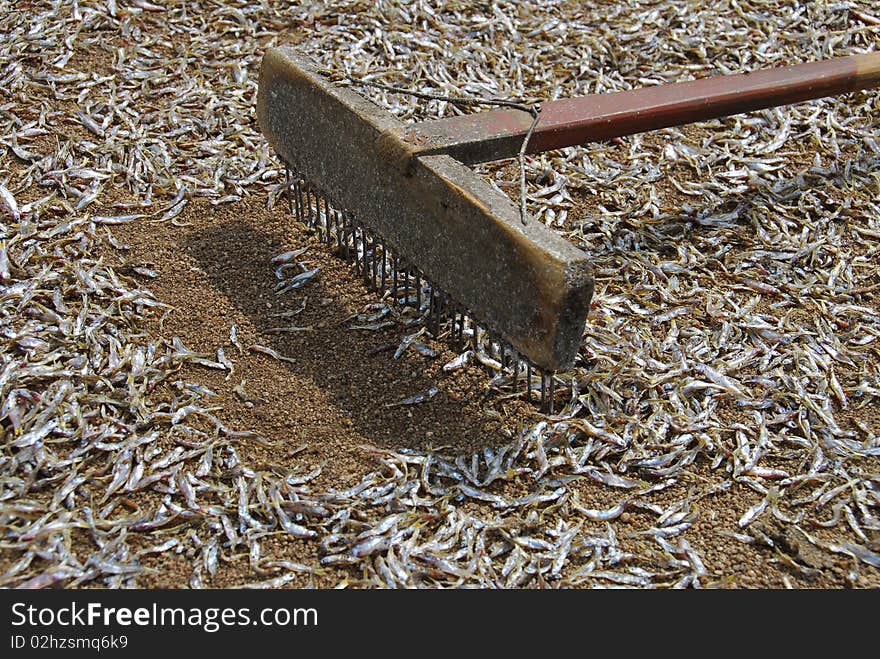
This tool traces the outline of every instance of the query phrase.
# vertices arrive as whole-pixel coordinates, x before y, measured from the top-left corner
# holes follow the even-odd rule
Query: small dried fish
[[[282,355],[273,349],[259,344],[254,344],[247,347],[250,351],[266,355],[274,359],[292,364],[296,364],[296,360]]]
[[[414,395],[393,403],[386,403],[385,407],[409,406],[423,403],[433,398],[439,392],[439,388],[435,386],[432,386],[425,392]]]
[[[279,282],[276,292],[279,295],[288,292],[292,290],[301,288],[311,281],[321,270],[317,267],[310,270],[307,270],[289,279]]]
[[[474,350],[467,350],[443,366],[444,372],[449,372],[457,370],[465,366],[474,356]]]
[[[404,337],[400,344],[393,355],[393,359],[399,359],[404,352],[414,341],[425,333],[427,328],[423,327],[416,332],[415,332]]]

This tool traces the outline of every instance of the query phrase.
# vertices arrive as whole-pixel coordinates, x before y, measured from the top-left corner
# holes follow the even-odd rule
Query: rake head
[[[404,301],[415,295],[418,308],[427,307],[429,321],[437,327],[445,318],[458,319],[452,333],[481,327],[497,340],[504,358],[515,355],[546,372],[571,366],[578,352],[593,291],[593,273],[586,254],[537,221],[522,223],[517,205],[459,161],[448,155],[419,155],[420,141],[400,120],[350,89],[331,83],[314,63],[290,47],[270,49],[263,58],[257,105],[260,128],[288,168],[299,220],[316,225],[323,238],[353,258],[359,271],[374,287],[404,288]]]

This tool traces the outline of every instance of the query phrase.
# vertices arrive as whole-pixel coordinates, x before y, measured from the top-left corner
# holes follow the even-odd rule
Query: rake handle
[[[542,104],[540,119],[530,139],[528,152],[536,153],[648,131],[717,118],[880,86],[880,53],[868,53],[740,74],[720,75],[687,82],[660,85],[629,91],[555,100]],[[533,119],[528,114],[519,110],[500,109],[421,123],[407,128],[405,139],[423,146],[419,154],[447,153],[467,164],[516,157]]]

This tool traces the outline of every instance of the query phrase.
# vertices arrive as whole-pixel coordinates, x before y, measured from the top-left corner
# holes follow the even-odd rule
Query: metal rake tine
[[[359,274],[360,258],[360,252],[358,244],[358,237],[360,225],[355,217],[352,226],[352,246],[355,269],[355,273]]]
[[[321,196],[319,191],[313,188],[312,193],[314,208],[314,214],[312,218],[312,227],[318,230],[320,237],[320,206]]]
[[[402,271],[403,281],[403,305],[408,307],[409,295],[409,268],[405,265]]]
[[[362,264],[362,275],[365,284],[369,289],[369,266],[368,261],[369,261],[368,238],[368,230],[365,224],[361,224],[361,242]]]
[[[342,244],[343,256],[347,261],[351,261],[351,248],[350,244],[352,225],[352,219],[349,213],[345,212],[342,218]]]
[[[360,269],[361,257],[362,255],[359,242],[360,236],[361,225],[357,217],[354,217],[352,240],[354,256],[355,268],[357,273],[360,274]]]
[[[518,388],[519,366],[519,357],[517,352],[513,351],[511,358],[512,362],[513,378],[513,391],[516,392]]]
[[[307,183],[304,189],[304,225],[307,227],[311,227],[312,220],[311,207],[312,209],[311,192],[312,192],[310,187]]]
[[[431,289],[433,300],[433,306],[432,310],[434,326],[434,334],[435,338],[439,336],[441,331],[442,294],[443,293],[432,284]]]
[[[320,207],[321,195],[319,190],[312,188],[312,199],[314,207],[314,214],[311,221],[311,226],[318,230],[320,237],[320,230],[319,226],[320,222]]]
[[[530,362],[526,362],[526,397],[528,402],[531,403],[532,397],[532,366]]]
[[[448,307],[446,294],[441,289],[437,289],[437,322],[438,336],[439,334],[441,325],[443,321],[443,317]]]
[[[373,233],[368,229],[365,238],[365,246],[366,250],[365,255],[368,255],[368,259],[369,265],[367,269],[367,276],[368,284],[371,290],[376,290],[376,263],[375,240]]]
[[[317,229],[320,219],[319,212],[320,214],[320,195],[319,191],[313,188],[312,191],[312,198],[314,209],[314,213],[311,218],[311,227]]]
[[[338,249],[341,256],[345,259],[347,258],[347,250],[346,231],[347,217],[345,212],[341,212],[338,218],[339,222],[339,230],[337,235]]]
[[[362,265],[362,270],[361,275],[367,284],[369,284],[368,263],[369,254],[368,249],[367,232],[368,230],[365,224],[361,223],[361,243]]]
[[[330,211],[329,200],[326,195],[324,198],[324,214],[323,237],[324,242],[328,244],[331,242],[330,225]]]
[[[450,317],[450,321],[449,344],[453,350],[458,351],[457,336],[457,313],[453,307]]]
[[[377,240],[375,235],[371,235],[371,259],[372,281],[372,289],[377,289],[378,264],[377,263]]]
[[[322,242],[324,242],[324,218],[321,206],[326,204],[326,198],[321,190],[317,191],[316,208],[316,227],[318,235],[318,239]]]
[[[466,317],[466,313],[462,310],[459,315],[458,335],[457,342],[457,348],[460,352],[464,347],[464,326]]]
[[[387,264],[387,255],[384,240],[380,240],[380,246],[382,254],[381,267],[381,290],[384,292],[386,289],[386,282],[387,274],[386,270]]]
[[[303,217],[303,206],[302,193],[301,178],[297,175],[294,182],[295,205],[296,211],[296,218],[298,223],[304,224]]]
[[[436,297],[433,285],[430,289],[428,305],[429,332],[436,337],[437,333],[436,316]]]
[[[285,189],[289,212],[292,216],[294,213],[294,209],[293,196],[291,188],[292,184],[292,179],[291,170],[289,166],[285,166]]]

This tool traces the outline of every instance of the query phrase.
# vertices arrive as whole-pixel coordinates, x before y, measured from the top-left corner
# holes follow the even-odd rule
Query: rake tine
[[[367,274],[367,265],[366,234],[365,236],[366,226],[362,223],[358,223],[359,231],[358,238],[359,242],[357,251],[360,259],[360,275],[363,279],[365,284],[367,284],[366,278]]]
[[[294,184],[296,218],[298,223],[303,224],[303,213],[302,190],[299,176],[297,174]]]
[[[440,328],[448,309],[448,303],[446,294],[440,289],[438,289],[437,294],[438,299],[437,312],[437,319],[438,335],[440,332]]]
[[[532,399],[532,366],[530,362],[526,362],[526,393],[527,401],[530,403]]]
[[[518,353],[514,350],[511,355],[513,374],[513,391],[516,392],[518,388],[519,366],[519,358]]]
[[[355,263],[355,271],[360,276],[363,274],[362,269],[362,259],[364,255],[361,246],[358,242],[359,240],[359,235],[362,239],[363,226],[356,220],[354,227],[354,241]]]
[[[318,232],[320,238],[320,211],[321,193],[317,189],[313,189],[314,213],[313,226]]]
[[[328,244],[331,242],[330,225],[330,214],[329,199],[325,195],[324,200],[324,229],[323,238],[324,242]]]
[[[293,215],[294,213],[293,197],[291,188],[292,182],[291,170],[289,166],[285,166],[285,191],[290,215]]]
[[[367,259],[365,236],[365,225],[359,222],[358,227],[359,231],[358,238],[359,243],[357,247],[357,253],[360,260],[360,276],[366,279],[366,257]]]
[[[378,284],[377,279],[378,275],[377,252],[377,244],[378,242],[374,233],[371,237],[371,259],[372,281],[372,287],[374,290],[378,288]]]
[[[434,287],[431,285],[429,296],[428,309],[429,327],[430,333],[436,337],[439,332],[437,320],[437,300]]]
[[[368,230],[366,226],[362,224],[361,227],[362,258],[362,274],[365,284],[369,290],[370,284],[370,271],[369,260],[371,257],[368,247]]]
[[[347,227],[348,219],[346,212],[342,212],[339,218],[341,222],[340,226],[340,230],[338,234],[338,245],[339,251],[343,259],[348,259]]]
[[[408,266],[404,266],[402,271],[403,281],[403,305],[408,307],[409,295],[409,270]]]
[[[435,337],[439,336],[441,332],[441,328],[443,304],[443,294],[441,290],[437,289],[432,284],[432,290],[434,297],[435,306],[434,311]]]
[[[457,328],[456,317],[457,313],[453,307],[451,307],[450,316],[450,328],[448,340],[450,345],[453,350],[457,350],[457,342],[456,338],[457,334]]]
[[[382,254],[381,265],[380,267],[381,271],[381,290],[384,292],[386,289],[387,280],[386,282],[386,272],[387,254],[385,248],[385,244],[384,240],[380,240],[380,246]]]
[[[351,253],[350,241],[351,237],[352,223],[350,214],[346,212],[343,216],[342,235],[342,248],[344,257],[347,261],[351,261],[350,251]]]
[[[370,277],[371,283],[370,288],[375,291],[378,287],[378,283],[376,280],[376,276],[378,273],[379,265],[375,260],[379,256],[376,252],[376,235],[370,230]]]
[[[314,215],[311,216],[311,227],[317,229],[319,220],[320,202],[320,194],[318,190],[312,188],[312,198],[314,209]]]
[[[462,310],[459,315],[458,335],[457,340],[457,348],[460,352],[464,347],[464,328],[466,317],[466,313]]]
[[[369,256],[368,247],[368,230],[365,224],[361,224],[361,241],[362,263],[362,276],[367,284],[369,284],[369,279],[368,260]]]
[[[320,219],[320,210],[321,194],[319,190],[312,188],[312,195],[314,207],[314,214],[312,218],[312,222],[311,226],[318,231],[318,235],[320,236],[320,231],[319,227]]]

